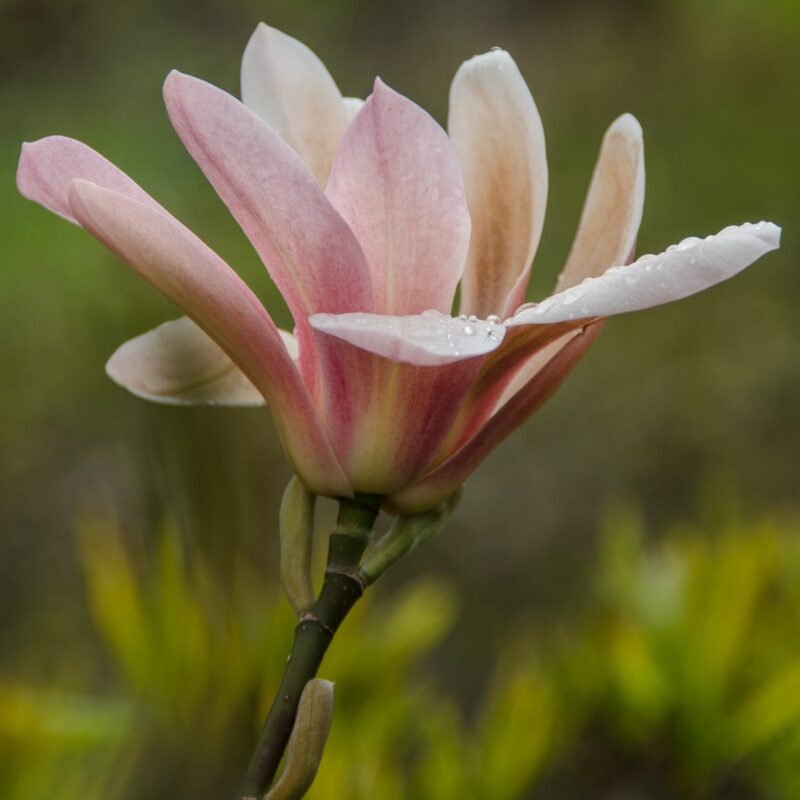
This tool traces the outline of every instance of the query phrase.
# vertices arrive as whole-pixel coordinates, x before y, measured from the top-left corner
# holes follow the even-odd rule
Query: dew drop
[[[687,237],[680,242],[677,246],[677,250],[681,251],[689,249],[695,246],[702,241],[699,237]]]
[[[463,329],[463,333],[466,335],[474,335],[476,331],[475,327],[471,324],[467,324]]]
[[[565,294],[561,302],[563,306],[571,305],[580,300],[584,293],[583,291],[577,291],[574,289]]]

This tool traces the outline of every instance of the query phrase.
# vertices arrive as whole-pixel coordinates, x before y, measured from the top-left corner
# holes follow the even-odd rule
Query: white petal
[[[529,275],[531,262],[541,235],[547,198],[548,179],[544,135],[540,116],[527,85],[511,56],[503,50],[494,50],[473,58],[461,65],[451,85],[448,129],[461,163],[472,224],[472,237],[462,283],[461,311],[465,313],[508,315],[522,302]]]
[[[290,356],[293,360],[297,361],[299,357],[299,342],[294,334],[279,328],[278,331],[281,338]]]
[[[501,344],[506,329],[496,321],[462,317],[453,318],[436,311],[426,311],[419,315],[405,316],[393,316],[362,313],[333,314],[317,314],[310,317],[310,324],[317,330],[348,342],[367,351],[394,361],[422,366],[436,366],[484,355],[496,349]]]
[[[644,152],[641,126],[631,114],[624,114],[612,123],[605,135],[585,203],[575,240],[564,268],[556,286],[556,291],[563,291],[579,283],[586,278],[600,275],[611,266],[624,263],[631,257],[642,216],[645,186]]]
[[[348,121],[349,123],[363,107],[365,101],[361,98],[349,97],[344,97],[343,102],[346,110]]]
[[[166,404],[257,406],[265,404],[264,398],[225,353],[203,330],[186,316],[163,324],[121,345],[107,362],[106,371],[113,380],[136,395],[152,401]]]
[[[689,296],[732,277],[766,253],[779,247],[781,229],[768,221],[756,224],[746,223],[739,226],[729,226],[716,235],[703,239],[689,238],[657,255],[645,255],[630,265],[613,267],[597,278],[591,278],[572,288],[520,310],[506,325],[543,324],[614,315],[656,306]]]
[[[241,70],[241,90],[243,102],[274,129],[303,159],[321,186],[325,186],[334,156],[350,118],[338,88],[322,62],[308,47],[297,40],[261,22],[251,37],[243,54]]]

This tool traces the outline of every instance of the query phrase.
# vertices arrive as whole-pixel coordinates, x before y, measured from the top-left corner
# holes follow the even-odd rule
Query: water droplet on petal
[[[572,304],[576,302],[581,299],[585,293],[585,290],[582,290],[577,287],[572,288],[563,296],[562,305],[567,306]]]

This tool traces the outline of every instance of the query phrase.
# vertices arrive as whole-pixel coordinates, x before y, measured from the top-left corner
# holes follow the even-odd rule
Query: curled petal
[[[705,239],[689,238],[657,255],[645,255],[626,267],[613,267],[598,277],[589,279],[574,287],[521,310],[505,324],[512,326],[551,323],[614,315],[644,309],[687,297],[732,277],[766,253],[779,247],[781,229],[770,222],[729,227]]]
[[[413,484],[388,498],[388,508],[403,514],[417,514],[436,506],[458,489],[469,476],[496,446],[551,397],[596,338],[602,327],[602,322],[588,326],[582,334],[575,337],[565,346],[515,395],[490,418],[478,433],[449,458]]]
[[[252,292],[224,262],[185,227],[165,212],[85,181],[77,180],[72,183],[69,199],[72,212],[81,225],[122,258],[138,273],[176,303],[217,342],[269,402],[286,450],[300,477],[316,493],[331,496],[349,495],[351,490],[322,431],[307,390],[269,315]]]
[[[544,134],[540,116],[526,83],[510,55],[501,49],[471,58],[458,69],[451,88],[448,128],[462,167],[472,225],[472,237],[462,284],[461,311],[484,316],[495,314],[506,316],[523,301],[532,262],[541,235],[547,198],[548,178]]]
[[[392,361],[424,366],[439,366],[486,354],[498,348],[506,335],[503,326],[490,321],[453,318],[432,310],[421,314],[404,317],[358,313],[336,315],[318,314],[310,318],[310,324],[317,330]]]
[[[265,123],[231,95],[203,81],[173,71],[165,82],[164,95],[170,117],[179,136],[253,244],[287,302],[298,326],[302,350],[306,316],[319,311],[335,313],[370,310],[372,303],[370,276],[362,251],[352,232],[330,203],[297,154]]]
[[[624,114],[612,123],[605,135],[590,186],[573,246],[557,284],[556,291],[566,290],[588,277],[597,276],[615,264],[622,264],[633,250],[643,211],[645,183],[644,154],[642,131],[638,121],[631,114]]]
[[[346,131],[332,168],[326,194],[355,234],[362,247],[371,271],[375,303],[374,312],[406,316],[433,308],[449,314],[457,284],[460,279],[469,242],[470,225],[461,175],[455,152],[444,130],[421,108],[376,79],[373,92]]]
[[[264,405],[265,399],[218,344],[189,318],[184,317],[165,323],[121,345],[106,364],[106,372],[114,381],[139,397],[164,404],[254,406]]]
[[[128,176],[101,155],[83,143],[63,136],[50,136],[31,143],[23,144],[17,172],[17,187],[22,195],[73,223],[78,224],[69,204],[69,188],[73,179],[83,179],[132,198],[154,208],[161,207]]]
[[[321,186],[325,186],[336,151],[349,121],[349,117],[338,88],[322,62],[308,47],[297,40],[260,22],[244,50],[241,69],[241,90],[243,103],[268,124],[299,154]]]

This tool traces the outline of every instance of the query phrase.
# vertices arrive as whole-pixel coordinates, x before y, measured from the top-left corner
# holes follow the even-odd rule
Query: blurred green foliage
[[[423,665],[455,623],[457,598],[442,582],[428,580],[373,604],[372,591],[344,627],[324,665],[322,674],[337,681],[335,724],[310,800],[347,796],[356,800],[523,800],[527,798],[795,798],[799,789],[797,767],[800,751],[800,519],[764,520],[746,525],[735,517],[668,530],[657,544],[645,545],[644,525],[634,514],[621,512],[610,516],[590,603],[556,635],[542,636],[521,620],[503,627],[501,653],[467,713]],[[105,693],[78,695],[9,683],[0,686],[0,790],[5,799],[213,798],[232,794],[259,723],[280,677],[295,620],[286,605],[244,561],[236,565],[234,581],[224,586],[200,559],[183,552],[173,526],[164,527],[152,557],[133,554],[113,520],[97,518],[81,526],[79,539],[93,618],[107,655],[110,672]]]

